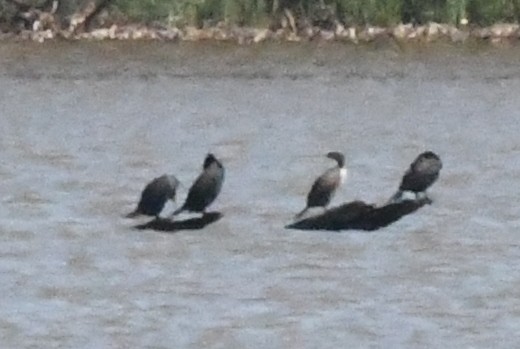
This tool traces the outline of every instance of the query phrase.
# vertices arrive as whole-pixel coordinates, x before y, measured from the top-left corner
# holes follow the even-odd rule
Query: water
[[[399,47],[380,43],[369,47],[333,45],[275,45],[237,48],[229,45],[94,44],[55,43],[43,46],[5,42],[0,49],[1,116],[0,213],[0,342],[2,347],[35,348],[396,348],[438,347],[513,348],[520,330],[519,219],[520,175],[518,47]],[[315,177],[332,164],[324,155],[332,149],[345,152],[350,178],[334,199],[335,204],[356,199],[381,203],[394,192],[405,169],[418,153],[427,149],[437,152],[445,163],[439,180],[430,190],[434,203],[378,232],[301,232],[282,228],[305,205],[305,196]],[[183,182],[179,201],[198,174],[206,152],[213,151],[226,165],[227,175],[222,194],[211,207],[224,213],[224,218],[202,230],[171,234],[131,229],[136,222],[121,217],[132,210],[145,183],[159,175],[172,172]]]

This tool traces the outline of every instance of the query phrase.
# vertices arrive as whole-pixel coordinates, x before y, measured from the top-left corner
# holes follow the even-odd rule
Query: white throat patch
[[[346,181],[348,174],[348,172],[346,168],[341,168],[340,171],[340,183],[342,184]]]

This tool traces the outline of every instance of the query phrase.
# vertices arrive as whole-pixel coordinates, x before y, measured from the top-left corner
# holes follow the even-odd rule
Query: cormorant
[[[216,158],[213,154],[209,153],[205,158],[202,172],[192,185],[189,191],[186,199],[183,205],[172,214],[173,217],[183,211],[198,212],[205,214],[205,210],[217,197],[221,190],[224,179],[224,167]]]
[[[141,215],[155,216],[158,218],[160,213],[164,207],[167,200],[170,199],[175,202],[176,190],[179,182],[175,176],[166,174],[154,179],[146,185],[141,194],[141,197],[137,207],[133,212],[129,213],[126,217],[131,218]]]
[[[438,179],[440,170],[442,169],[442,163],[438,155],[430,151],[427,151],[420,154],[412,163],[409,168],[405,173],[403,177],[398,191],[391,198],[390,202],[396,202],[400,200],[405,191],[410,191],[415,193],[416,199],[419,199],[419,193],[423,193]]]
[[[326,207],[330,202],[339,186],[346,180],[347,174],[347,170],[345,166],[345,158],[343,154],[339,152],[328,152],[327,157],[336,161],[338,165],[329,169],[316,179],[307,197],[307,203],[305,208],[294,217],[297,219],[303,216],[310,208],[319,207]]]

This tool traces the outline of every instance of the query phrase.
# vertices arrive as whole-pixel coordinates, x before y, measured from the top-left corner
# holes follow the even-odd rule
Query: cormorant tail
[[[388,204],[396,203],[402,200],[403,191],[402,190],[399,190],[388,200]]]
[[[302,211],[295,215],[294,219],[299,219],[307,212],[309,208],[307,207],[305,207]]]
[[[182,206],[173,212],[171,216],[173,216],[171,217],[175,216],[185,210],[184,204],[183,206]]]
[[[134,218],[140,215],[141,214],[139,210],[137,209],[132,212],[129,213],[124,217],[129,218]]]

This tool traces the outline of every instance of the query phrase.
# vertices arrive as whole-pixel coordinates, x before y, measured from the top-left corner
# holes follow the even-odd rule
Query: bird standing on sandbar
[[[343,184],[347,177],[347,169],[345,166],[345,158],[343,154],[339,152],[328,152],[327,157],[336,161],[338,165],[329,169],[316,179],[307,197],[307,203],[305,208],[294,217],[297,219],[301,218],[309,209],[316,207],[321,207],[325,208],[331,201],[337,189]]]
[[[224,167],[216,158],[213,154],[209,153],[204,160],[203,171],[195,181],[189,191],[186,199],[183,205],[171,215],[174,216],[184,211],[197,212],[205,214],[205,210],[218,196],[221,190],[224,179]]]
[[[421,192],[426,196],[426,190],[438,179],[440,171],[442,168],[442,163],[438,155],[430,151],[427,151],[420,154],[412,163],[409,168],[405,173],[403,177],[398,191],[394,194],[390,200],[391,204],[400,201],[404,192],[409,191],[414,192],[417,200]]]
[[[154,216],[158,218],[160,213],[163,209],[168,199],[175,201],[176,192],[179,182],[175,176],[166,174],[154,179],[146,185],[141,194],[141,197],[139,202],[137,208],[126,216],[128,218],[133,218],[139,215],[143,215]]]

